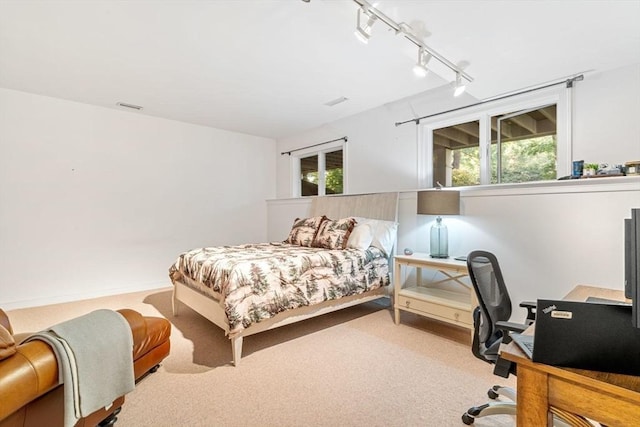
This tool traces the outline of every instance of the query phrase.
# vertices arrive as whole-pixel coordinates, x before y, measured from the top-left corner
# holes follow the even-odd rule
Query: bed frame
[[[224,330],[231,340],[233,361],[234,366],[238,366],[241,358],[243,338],[247,336],[335,311],[377,299],[389,295],[386,287],[378,288],[361,294],[344,297],[338,300],[326,301],[322,303],[310,306],[305,306],[279,313],[273,317],[252,325],[235,334],[229,334],[229,326],[224,309],[218,301],[182,283],[177,280],[174,284],[172,303],[173,315],[178,316],[179,301],[183,303]],[[309,216],[325,215],[333,219],[355,216],[386,220],[397,221],[398,203],[398,192],[346,196],[326,196],[313,198]]]

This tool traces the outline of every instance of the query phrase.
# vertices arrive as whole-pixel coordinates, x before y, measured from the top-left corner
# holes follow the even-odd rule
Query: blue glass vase
[[[433,258],[448,258],[448,230],[446,226],[442,221],[442,217],[438,216],[435,223],[432,226],[430,232],[430,256]]]

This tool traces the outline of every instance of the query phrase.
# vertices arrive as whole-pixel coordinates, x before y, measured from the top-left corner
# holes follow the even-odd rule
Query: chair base
[[[512,388],[498,385],[494,385],[492,388],[487,391],[488,397],[493,400],[497,399],[499,396],[503,396],[515,402],[516,400],[516,390]]]
[[[467,425],[473,424],[476,418],[479,418],[492,415],[510,415],[515,416],[517,412],[517,405],[515,401],[507,402],[492,402],[479,406],[470,408],[467,412],[463,414],[461,418],[463,423]],[[593,424],[582,417],[556,410],[552,410],[553,414],[553,427],[593,427]],[[495,389],[498,388],[502,395],[506,396],[505,390],[508,394],[514,390],[507,387],[495,386],[489,392],[496,393]]]
[[[492,402],[479,406],[470,408],[466,413],[462,415],[462,421],[467,425],[472,425],[476,418],[485,417],[485,416],[501,414],[506,415],[516,415],[517,406],[515,402]]]

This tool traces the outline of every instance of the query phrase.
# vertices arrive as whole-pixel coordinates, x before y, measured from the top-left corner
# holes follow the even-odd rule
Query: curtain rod
[[[287,154],[290,155],[294,152],[299,151],[318,146],[342,140],[346,141],[344,142],[346,143],[348,139],[346,135],[343,137],[332,140],[319,143],[295,149],[289,151],[281,152],[281,155]]]
[[[568,79],[553,83],[505,95],[487,99],[476,103],[429,115],[423,116],[418,118],[395,123],[396,127],[412,122],[418,125],[422,119],[429,118],[465,109],[491,102],[535,91],[544,89],[561,84],[566,84],[567,89],[573,87],[573,82],[577,81],[581,81],[584,79],[584,75],[582,74]]]

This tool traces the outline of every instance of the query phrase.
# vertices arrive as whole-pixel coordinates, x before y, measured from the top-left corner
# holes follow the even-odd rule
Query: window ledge
[[[620,177],[593,178],[555,181],[543,181],[523,183],[498,184],[457,187],[445,187],[451,190],[459,190],[462,197],[476,197],[522,195],[580,193],[603,192],[634,191],[640,192],[640,176],[626,176]],[[270,204],[309,204],[314,196],[302,197],[282,198],[266,200]],[[399,190],[401,197],[415,197],[415,192],[425,189],[418,189],[414,190]]]
[[[606,192],[625,191],[640,191],[640,176],[624,176],[620,177],[611,177],[591,178],[520,183],[481,185],[460,187],[455,187],[456,190],[460,190],[463,197],[505,196],[510,195],[553,194],[576,193]]]

